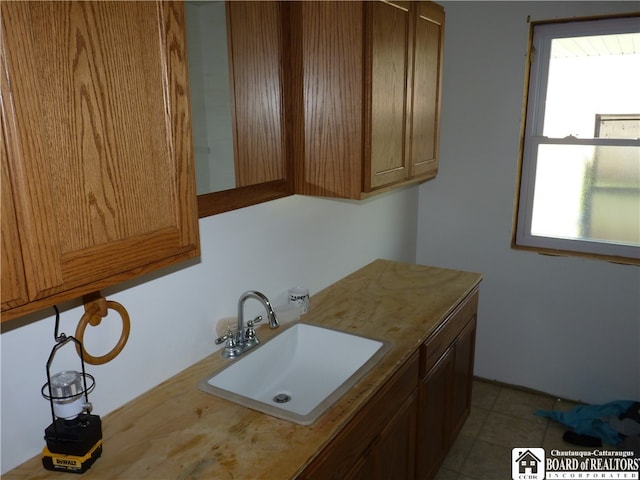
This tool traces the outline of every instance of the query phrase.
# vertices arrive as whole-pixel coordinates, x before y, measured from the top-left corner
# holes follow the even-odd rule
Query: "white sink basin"
[[[214,375],[203,379],[198,385],[201,390],[273,416],[304,425],[310,425],[381,359],[390,347],[389,343],[312,325],[298,323],[247,353]]]

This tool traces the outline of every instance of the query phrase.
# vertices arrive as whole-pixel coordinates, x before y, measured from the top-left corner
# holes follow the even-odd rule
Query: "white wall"
[[[441,141],[441,165],[438,177],[420,187],[417,262],[482,272],[486,276],[481,288],[475,375],[533,388],[563,397],[595,403],[619,399],[640,399],[640,270],[636,267],[585,259],[544,256],[509,248],[517,171],[519,137],[528,32],[527,16],[534,20],[583,16],[638,10],[638,2],[443,2],[447,14]]]
[[[214,349],[214,325],[218,319],[236,314],[237,299],[244,290],[253,289],[261,290],[276,304],[285,302],[286,289],[296,285],[308,286],[312,294],[377,258],[415,262],[418,188],[413,187],[361,202],[355,202],[295,196],[200,220],[202,258],[187,268],[167,270],[164,275],[156,274],[103,293],[110,299],[120,302],[128,309],[131,319],[130,338],[123,352],[111,362],[101,366],[87,365],[87,371],[95,376],[97,387],[90,397],[96,414],[102,416],[211,353]],[[44,446],[43,430],[51,421],[49,403],[40,396],[40,389],[46,381],[45,365],[53,344],[54,317],[51,310],[31,316],[27,320],[41,319],[3,333],[0,338],[1,360],[1,460],[3,473],[39,453]],[[121,328],[118,315],[113,311],[94,331],[86,332],[86,349],[94,355],[103,355],[116,343]],[[62,305],[61,330],[71,336],[83,312],[83,307]],[[61,353],[64,366],[66,346]]]

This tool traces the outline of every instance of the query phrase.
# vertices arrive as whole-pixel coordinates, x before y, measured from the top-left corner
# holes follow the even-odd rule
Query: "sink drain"
[[[291,400],[291,396],[287,394],[283,393],[279,393],[273,397],[273,401],[277,403],[286,403],[290,401]]]

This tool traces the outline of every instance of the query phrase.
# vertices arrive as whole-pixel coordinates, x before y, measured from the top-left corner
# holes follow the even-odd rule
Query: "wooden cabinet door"
[[[473,376],[475,344],[476,321],[474,316],[457,339],[455,345],[455,360],[453,370],[451,413],[451,442],[455,439],[463,426],[470,413]]]
[[[419,387],[419,405],[417,430],[416,477],[421,480],[433,479],[448,451],[450,435],[450,418],[451,384],[454,368],[454,347],[452,346],[443,354],[433,368],[429,371]]]
[[[416,440],[417,398],[417,391],[414,391],[383,430],[377,440],[370,455],[373,459],[373,475],[367,478],[381,480],[399,480],[414,479]]]
[[[22,305],[28,302],[19,234],[8,169],[8,156],[5,138],[6,128],[3,121],[0,125],[3,129],[0,133],[0,146],[1,180],[0,188],[1,200],[0,208],[1,232],[1,264],[2,278],[0,283],[1,293],[2,310]]]
[[[444,23],[445,18],[443,8],[431,2],[416,2],[417,11],[415,31],[415,47],[413,63],[412,120],[411,135],[411,176],[415,177],[424,176],[435,176],[438,166],[439,124],[443,55]]]
[[[409,67],[412,56],[413,42],[413,28],[411,2],[397,2],[389,3],[376,1],[367,4],[367,44],[368,50],[366,78],[370,86],[367,96],[370,107],[366,109],[368,121],[365,125],[365,181],[364,190],[367,191],[387,184],[401,181],[409,177],[408,152],[407,136],[411,111],[410,99],[411,71]]]
[[[301,2],[290,2],[292,39],[291,44],[292,87],[290,91],[295,121],[291,125],[293,137],[295,168],[295,193],[359,199],[362,191],[363,101],[364,2],[306,1]]]
[[[283,27],[284,5],[280,2],[231,1],[226,4],[228,18],[230,63],[233,97],[234,129],[234,152],[236,179],[236,187],[251,185],[285,179],[287,175],[285,158],[287,154],[286,145],[283,89],[284,85],[284,48]]]
[[[382,480],[411,478],[413,470],[415,446],[416,389],[419,365],[417,352],[407,361],[381,389],[350,421],[318,456],[297,478],[309,480],[343,480],[350,479]],[[402,476],[405,471],[408,476]]]
[[[11,146],[8,164],[12,182],[29,298],[41,306],[86,293],[178,260],[195,256],[199,253],[193,153],[185,50],[183,5],[178,2],[2,2],[2,64],[8,79],[8,92],[3,91],[3,103],[7,103],[7,141]]]
[[[359,459],[357,459],[353,467],[341,480],[375,480],[376,478],[374,468],[375,466],[373,457],[366,451]]]

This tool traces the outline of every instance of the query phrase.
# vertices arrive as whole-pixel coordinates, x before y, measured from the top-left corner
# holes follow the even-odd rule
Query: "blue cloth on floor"
[[[538,410],[534,415],[550,418],[562,424],[572,428],[576,433],[600,438],[604,442],[611,445],[617,445],[622,439],[621,435],[609,425],[608,417],[617,417],[626,411],[635,402],[631,401],[614,401],[601,405],[580,405],[566,412]]]

